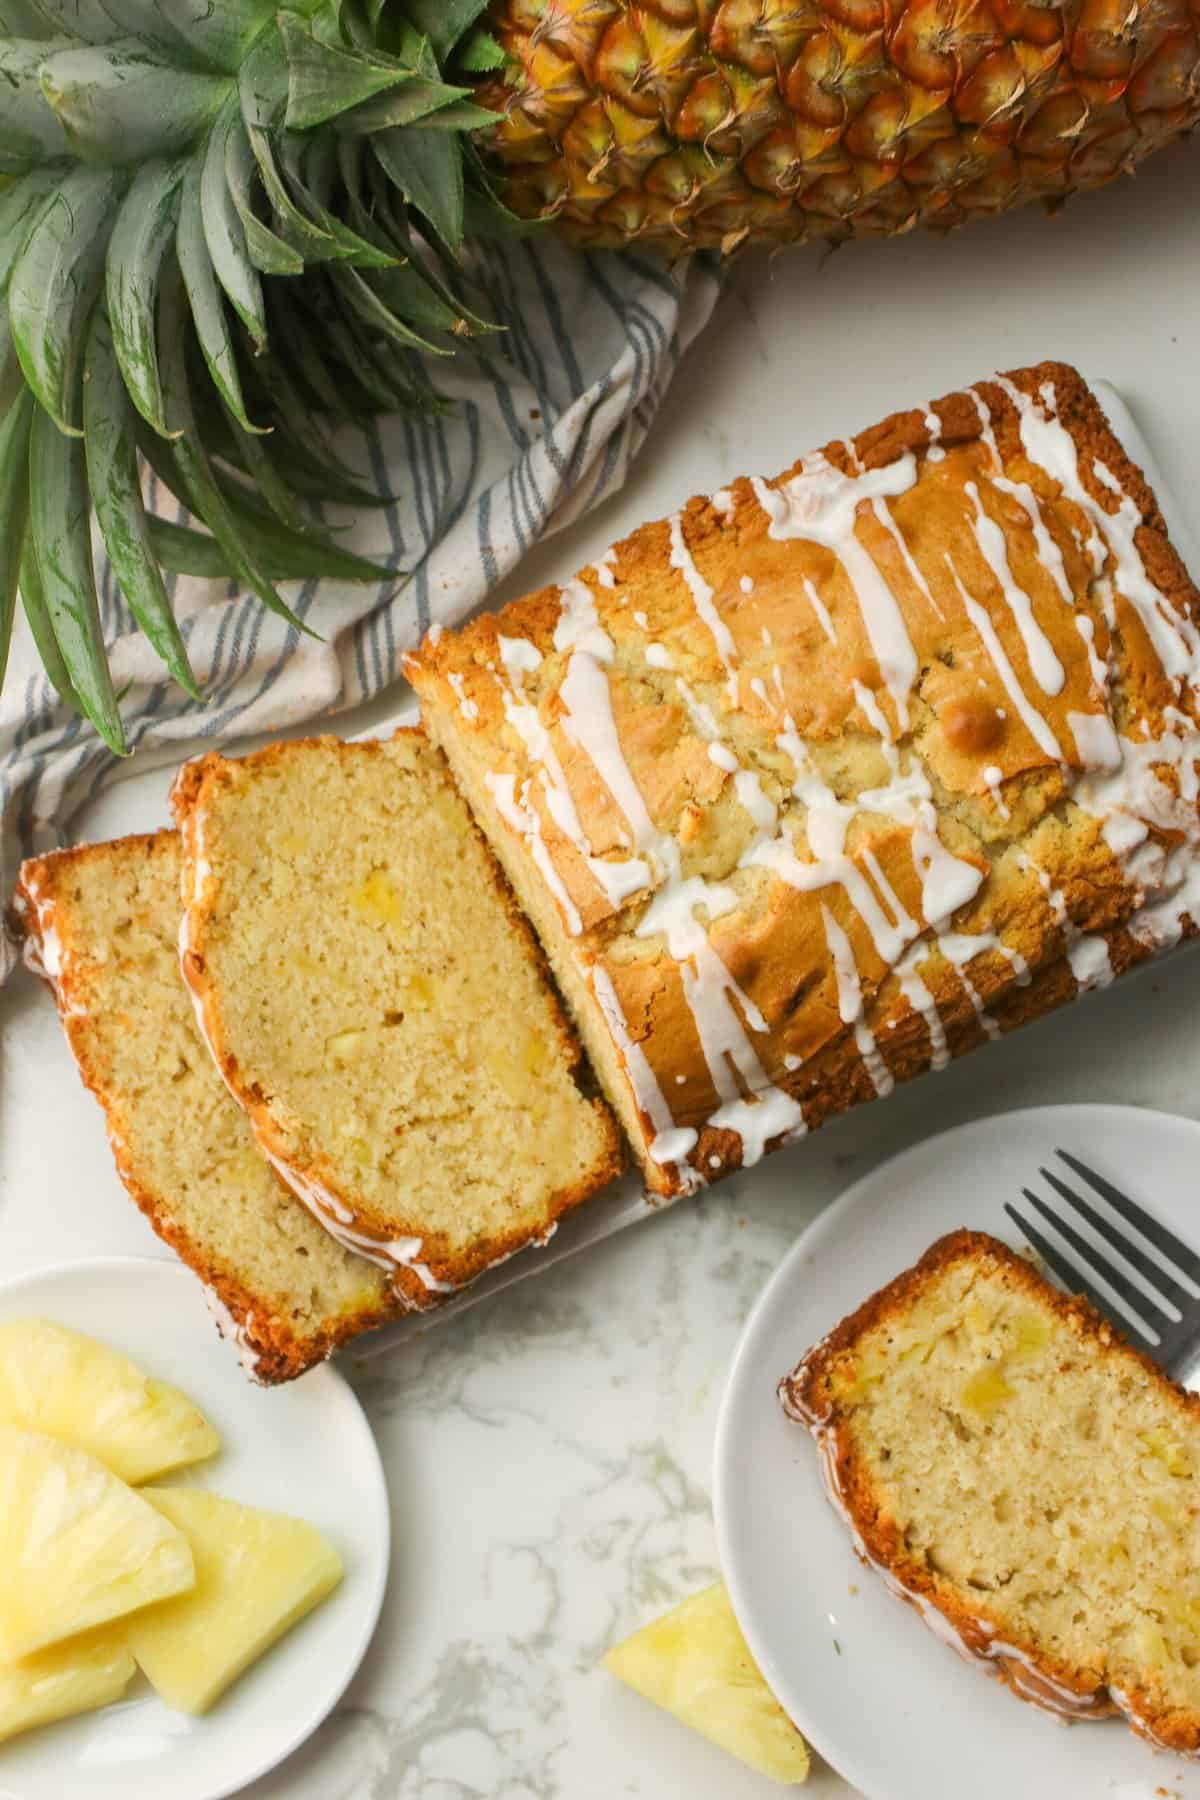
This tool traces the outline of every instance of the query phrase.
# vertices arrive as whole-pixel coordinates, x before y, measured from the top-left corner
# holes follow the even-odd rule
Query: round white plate
[[[775,1385],[834,1324],[951,1230],[970,1225],[1018,1245],[1021,1237],[1001,1209],[1036,1179],[1058,1145],[1074,1151],[1199,1248],[1196,1172],[1200,1164],[1200,1123],[1173,1116],[1119,1106],[1061,1106],[1015,1111],[955,1129],[905,1151],[855,1184],[803,1234],[771,1278],[745,1329],[727,1384],[715,1440],[714,1507],[722,1567],[739,1623],[769,1685],[815,1748],[870,1800],[932,1800],[969,1793],[973,1800],[1147,1800],[1159,1793],[1200,1800],[1200,1767],[1151,1750],[1118,1721],[1064,1726],[1012,1696],[999,1682],[959,1659],[854,1556],[847,1531],[825,1498],[809,1433],[784,1417]]]
[[[132,1357],[150,1374],[178,1385],[200,1405],[220,1433],[224,1449],[212,1461],[170,1476],[169,1481],[201,1485],[241,1502],[304,1517],[326,1534],[345,1560],[342,1585],[233,1686],[204,1718],[189,1718],[160,1703],[140,1674],[118,1704],[0,1744],[0,1800],[206,1800],[221,1800],[273,1768],[306,1739],[334,1707],[357,1668],[373,1635],[385,1591],[390,1552],[390,1521],[385,1480],[376,1445],[360,1405],[342,1377],[326,1365],[278,1389],[255,1388],[242,1372],[233,1348],[221,1343],[195,1277],[172,1261],[122,1258],[68,1264],[27,1275],[0,1287],[0,1319],[38,1315],[101,1340]]]

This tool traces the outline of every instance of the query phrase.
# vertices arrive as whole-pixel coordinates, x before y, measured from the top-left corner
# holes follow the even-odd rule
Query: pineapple
[[[0,1542],[4,1547],[0,1575],[0,1660],[13,1661],[194,1586],[193,1554],[184,1535],[91,1455],[42,1434],[0,1424]]]
[[[188,1538],[196,1562],[195,1590],[165,1605],[140,1614],[130,1622],[127,1639],[137,1662],[161,1697],[173,1708],[200,1715],[285,1633],[330,1594],[343,1577],[342,1559],[316,1528],[301,1520],[250,1508],[199,1489],[165,1488],[145,1491],[150,1503]]]
[[[804,1781],[810,1764],[806,1745],[769,1690],[747,1648],[723,1583],[718,1584],[688,1599],[608,1652],[604,1665],[621,1680],[760,1773],[780,1783],[794,1785]]]
[[[476,90],[479,103],[504,115],[487,149],[507,176],[500,192],[518,214],[553,217],[574,240],[591,248],[650,243],[670,252],[893,234],[920,224],[947,227],[1036,198],[1056,205],[1072,191],[1105,182],[1200,119],[1200,24],[1188,0],[845,0],[495,0],[491,25],[509,63]]]
[[[197,1407],[176,1388],[148,1378],[125,1356],[91,1339],[41,1319],[19,1319],[0,1324],[0,1423],[26,1427],[89,1451],[122,1480],[133,1485],[213,1456],[221,1446],[217,1433]]]
[[[0,0],[0,611],[0,683],[3,679],[18,583],[33,635],[63,703],[85,714],[117,754],[128,750],[102,637],[89,518],[93,510],[118,583],[136,620],[176,681],[199,697],[162,569],[230,578],[303,630],[274,585],[283,576],[374,580],[391,572],[341,549],[308,508],[311,501],[382,504],[338,459],[313,416],[436,410],[440,403],[415,349],[447,355],[463,337],[488,328],[452,286],[467,228],[505,224],[468,139],[493,117],[472,102],[473,77],[502,58],[477,21],[487,0],[396,0],[350,8],[329,0],[278,9],[262,0],[165,8],[153,0]],[[138,474],[142,458],[211,536],[147,515]]]
[[[0,1665],[0,1741],[53,1721],[101,1708],[122,1696],[137,1667],[117,1628],[104,1628],[42,1651],[17,1664]]]

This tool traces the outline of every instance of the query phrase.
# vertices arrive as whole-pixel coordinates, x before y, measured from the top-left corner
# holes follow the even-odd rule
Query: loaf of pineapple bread
[[[845,1319],[779,1386],[784,1410],[813,1432],[829,1497],[853,1533],[855,1548],[950,1644],[1000,1677],[1018,1696],[1069,1719],[1096,1719],[1123,1712],[1136,1733],[1183,1755],[1200,1752],[1200,1568],[1194,1550],[1200,1517],[1200,1397],[1184,1392],[1081,1299],[1068,1298],[1000,1241],[961,1230],[937,1242],[922,1259]]]
[[[131,1196],[157,1232],[203,1281],[223,1332],[239,1345],[246,1370],[264,1384],[299,1376],[356,1334],[397,1316],[405,1307],[377,1266],[342,1249],[319,1228],[258,1152],[244,1114],[227,1092],[199,1034],[178,963],[180,852],[178,834],[163,832],[58,852],[24,863],[15,900],[27,962],[50,983],[84,1081],[104,1109],[118,1171]]]
[[[383,1268],[417,1308],[433,1305],[500,1259],[551,1236],[562,1213],[607,1183],[622,1166],[619,1134],[605,1104],[581,1089],[581,1056],[542,967],[536,945],[437,750],[420,730],[406,729],[386,741],[347,742],[327,737],[274,745],[238,761],[211,754],[183,769],[172,794],[184,842],[182,963],[204,1037],[267,1155],[329,1233]]]
[[[538,931],[598,1072],[658,1194],[684,1192],[801,1135],[827,1117],[1030,1019],[1192,932],[1200,892],[1197,705],[1200,599],[1170,543],[1155,499],[1075,371],[1052,363],[984,381],[809,456],[775,480],[745,479],[637,532],[563,587],[546,589],[424,644],[407,665],[426,720]]]

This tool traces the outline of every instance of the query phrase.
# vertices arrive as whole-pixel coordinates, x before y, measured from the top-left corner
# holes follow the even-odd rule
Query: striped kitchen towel
[[[472,273],[484,291],[486,310],[507,329],[435,371],[436,386],[454,405],[445,417],[369,419],[339,440],[339,449],[379,492],[399,493],[394,505],[356,515],[341,541],[394,569],[394,577],[374,585],[326,581],[286,584],[283,593],[320,640],[309,638],[225,584],[177,577],[174,599],[192,663],[208,698],[200,707],[169,682],[106,570],[100,585],[104,627],[129,739],[141,761],[180,759],[202,742],[230,739],[328,717],[378,693],[398,678],[401,655],[435,622],[449,626],[478,606],[540,536],[569,524],[621,486],[684,350],[711,315],[720,283],[715,263],[701,256],[677,273],[634,255],[580,255],[549,239],[477,247]],[[123,766],[56,697],[27,638],[18,635],[0,705],[0,911],[11,894],[20,857],[69,840],[74,816]],[[169,495],[150,489],[152,508],[173,519],[182,516]],[[12,946],[0,930],[0,980],[16,960]]]

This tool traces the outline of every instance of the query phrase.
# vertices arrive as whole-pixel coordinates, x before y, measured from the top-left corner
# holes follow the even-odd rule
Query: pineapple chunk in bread
[[[176,1388],[145,1376],[132,1361],[104,1344],[43,1319],[16,1319],[0,1324],[0,1422],[33,1429],[92,1453],[122,1480],[134,1486],[171,1471],[213,1457],[221,1446],[218,1434],[198,1407]]]
[[[123,1638],[119,1625],[101,1628],[42,1651],[18,1663],[0,1664],[0,1742],[33,1728],[108,1705],[122,1695],[136,1671],[136,1663]]]
[[[1200,1753],[1200,1397],[1185,1393],[1082,1300],[1067,1297],[1000,1241],[963,1230],[937,1242],[917,1264],[868,1300],[808,1355],[779,1386],[784,1409],[814,1434],[830,1499],[849,1525],[858,1551],[939,1630],[1029,1701],[1068,1718],[1098,1719],[1121,1711],[1138,1734],[1183,1755]]]
[[[811,454],[775,480],[744,479],[636,532],[580,575],[428,641],[406,662],[424,717],[538,931],[600,1077],[655,1191],[673,1195],[747,1165],[837,1113],[1043,1013],[1192,933],[1200,869],[1200,598],[1171,546],[1155,499],[1074,370],[1049,363],[985,381]]]
[[[94,1457],[42,1434],[0,1424],[0,1661],[15,1661],[75,1635],[192,1588],[195,1578],[192,1553],[183,1534]]]
[[[783,1785],[794,1785],[805,1781],[809,1767],[808,1747],[767,1686],[744,1640],[723,1581],[692,1596],[606,1653],[605,1666],[623,1682],[761,1774]]]
[[[204,1281],[227,1333],[237,1336],[248,1372],[267,1384],[297,1376],[356,1334],[404,1311],[381,1270],[330,1240],[257,1152],[244,1115],[226,1090],[198,1032],[178,961],[180,850],[177,834],[164,832],[58,852],[24,863],[15,909],[26,936],[26,960],[51,983],[83,1079],[103,1108],[120,1177],[152,1227]]]
[[[162,1699],[184,1713],[205,1713],[229,1686],[338,1585],[344,1572],[340,1556],[314,1526],[299,1519],[251,1508],[196,1488],[146,1489],[146,1499],[188,1539],[195,1561],[195,1588],[169,1603],[148,1610],[130,1621],[127,1639],[138,1663]]]
[[[385,742],[346,743],[331,737],[277,744],[239,761],[211,755],[183,769],[172,794],[185,848],[183,966],[207,1043],[268,1156],[331,1233],[387,1268],[416,1306],[429,1306],[500,1259],[551,1234],[559,1217],[618,1173],[621,1159],[616,1128],[604,1104],[581,1091],[580,1054],[543,971],[535,944],[437,751],[419,730],[402,730]]]

